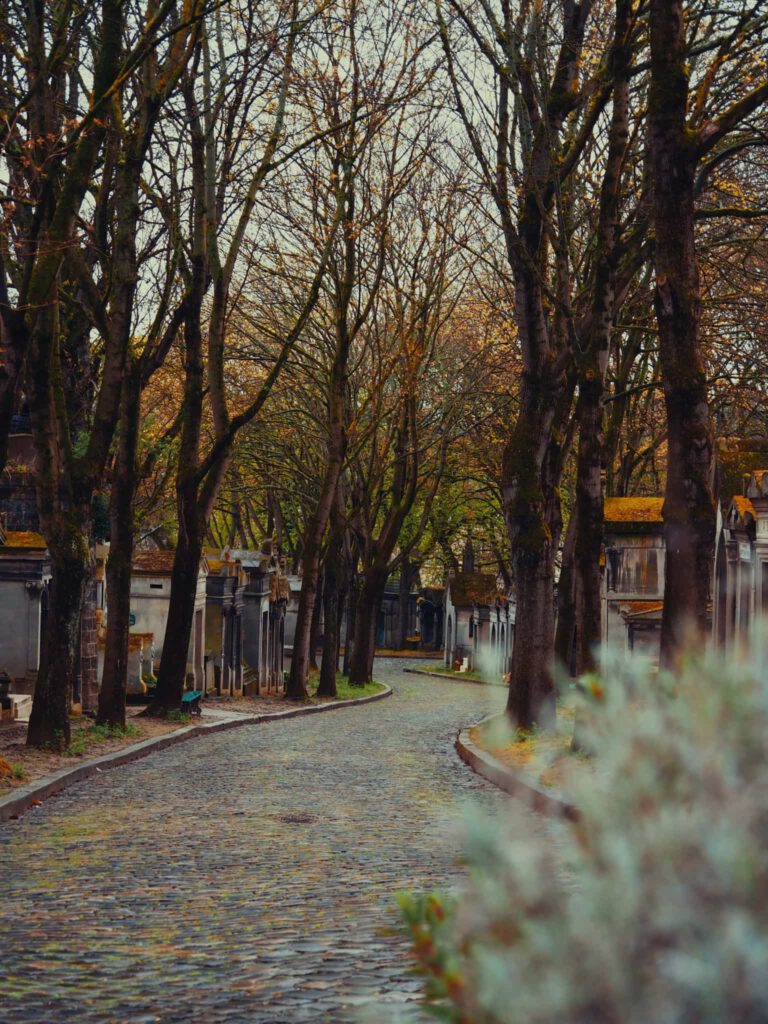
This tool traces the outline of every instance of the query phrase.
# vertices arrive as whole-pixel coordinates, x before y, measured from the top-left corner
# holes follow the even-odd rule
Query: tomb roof
[[[742,495],[734,495],[732,499],[732,503],[740,517],[742,517],[746,514],[750,514],[754,518],[756,518],[754,507],[750,498]]]
[[[611,497],[605,499],[604,508],[604,518],[606,523],[663,523],[662,515],[663,497],[634,497]]]
[[[136,551],[133,557],[133,569],[134,573],[157,575],[171,575],[175,556],[175,549],[158,549],[154,550]]]
[[[745,473],[745,490],[747,495],[751,498],[761,498],[768,497],[768,470],[764,469],[757,469],[752,471],[748,476]]]
[[[623,617],[628,618],[642,617],[657,614],[663,610],[663,601],[639,600],[635,601],[620,602],[619,609]]]
[[[35,532],[25,531],[6,531],[3,546],[10,548],[15,548],[36,549],[44,551],[47,549],[47,544],[44,538],[39,534]]]
[[[498,589],[495,575],[476,572],[457,574],[449,579],[448,586],[454,606],[464,606],[493,604],[498,600],[506,600],[505,596]]]

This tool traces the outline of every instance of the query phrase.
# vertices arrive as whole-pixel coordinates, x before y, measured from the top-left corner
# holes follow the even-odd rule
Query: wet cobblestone
[[[175,747],[83,783],[17,821],[0,827],[0,1021],[4,1024],[58,1024],[64,1022],[273,1024],[352,1021],[375,1006],[382,1020],[419,995],[393,897],[400,888],[426,890],[453,885],[461,876],[456,833],[463,798],[472,797],[493,808],[508,799],[472,773],[455,757],[454,731],[503,706],[505,691],[406,675],[395,659],[377,663],[377,677],[395,686],[395,697],[371,705],[226,732]]]

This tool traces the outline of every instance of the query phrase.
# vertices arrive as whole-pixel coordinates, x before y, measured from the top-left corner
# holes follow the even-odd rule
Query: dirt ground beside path
[[[83,759],[90,759],[114,752],[141,741],[175,731],[190,723],[137,718],[143,708],[136,707],[127,709],[127,731],[125,735],[105,735],[103,730],[96,730],[91,720],[79,716],[71,721],[71,744],[67,753],[60,753],[26,747],[27,722],[22,722],[0,726],[0,796],[65,768],[74,767]],[[3,762],[11,768],[10,772],[4,767]]]

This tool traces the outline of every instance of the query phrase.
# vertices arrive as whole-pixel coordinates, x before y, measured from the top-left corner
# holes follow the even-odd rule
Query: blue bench
[[[202,712],[200,702],[203,695],[203,691],[191,690],[185,692],[182,697],[181,706],[181,711],[193,715],[201,716]]]

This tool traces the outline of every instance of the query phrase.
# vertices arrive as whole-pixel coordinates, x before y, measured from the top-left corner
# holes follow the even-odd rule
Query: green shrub
[[[589,679],[582,717],[584,736],[593,759],[573,758],[564,789],[582,813],[577,825],[539,822],[512,800],[494,820],[474,814],[467,828],[468,883],[457,898],[401,896],[401,904],[419,961],[430,977],[429,994],[442,1000],[443,1019],[480,1024],[550,1024],[554,1022],[637,1024],[759,1022],[768,1021],[768,664],[758,637],[751,656],[690,660],[678,680],[605,665],[601,681]]]

